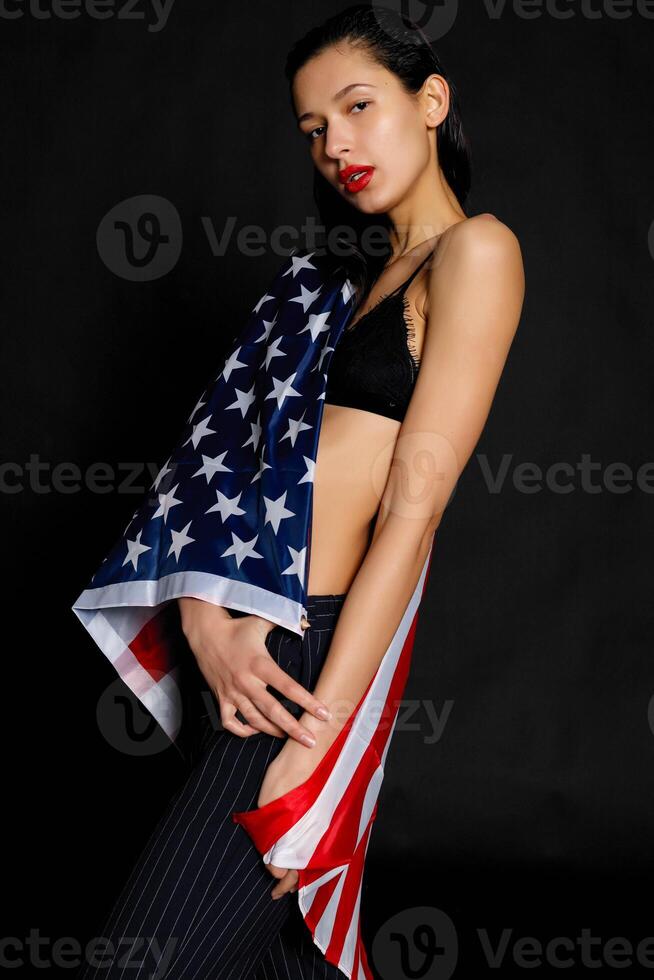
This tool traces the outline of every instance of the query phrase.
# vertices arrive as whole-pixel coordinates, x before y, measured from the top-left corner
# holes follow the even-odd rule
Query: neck
[[[426,242],[437,239],[452,225],[464,220],[466,216],[457,199],[446,180],[440,168],[428,167],[416,182],[410,195],[387,213],[391,223],[388,234],[391,250],[391,262],[402,257]]]

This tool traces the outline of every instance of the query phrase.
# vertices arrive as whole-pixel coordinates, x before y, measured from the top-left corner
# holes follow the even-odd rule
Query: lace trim
[[[391,298],[401,301],[401,314],[405,332],[405,340],[408,352],[411,358],[415,372],[417,373],[419,369],[421,361],[415,344],[416,334],[415,326],[410,314],[410,302],[405,293],[401,295],[395,295],[388,293],[371,308],[353,325],[347,324],[344,332],[352,334],[363,320],[368,318],[383,303],[388,299]]]
[[[379,300],[353,323],[346,324],[345,331],[353,331],[360,322],[371,314],[381,305],[387,300],[392,297],[405,296],[406,291],[413,280],[421,270],[426,261],[433,255],[429,252],[408,277],[394,289],[380,296]],[[363,300],[355,310],[353,316],[356,317],[360,308],[364,304],[370,293],[371,288],[367,295],[363,297]],[[409,329],[413,330],[413,326]]]
[[[416,372],[419,370],[421,360],[418,354],[415,344],[415,340],[416,334],[415,327],[410,315],[410,304],[406,295],[402,295],[403,315],[403,320],[406,332],[407,345],[410,355],[413,359]]]
[[[359,323],[371,314],[390,297],[397,291],[397,289],[386,294],[382,294],[377,302],[357,319],[356,322],[346,324],[345,330],[352,332],[357,327]],[[359,310],[355,310],[355,317]]]

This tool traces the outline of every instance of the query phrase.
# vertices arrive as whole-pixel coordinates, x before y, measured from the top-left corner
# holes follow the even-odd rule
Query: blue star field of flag
[[[310,527],[313,481],[329,360],[352,310],[352,289],[348,280],[326,279],[310,252],[288,258],[256,305],[225,359],[222,370],[203,392],[188,420],[177,445],[161,468],[148,493],[78,602],[82,607],[157,603],[184,594],[198,594],[235,609],[265,612],[299,632],[299,617],[304,614],[310,552]]]

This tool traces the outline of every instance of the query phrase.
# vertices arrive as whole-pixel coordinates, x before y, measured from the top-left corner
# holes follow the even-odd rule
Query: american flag
[[[330,358],[353,309],[353,290],[348,278],[326,272],[312,251],[285,260],[238,335],[217,377],[202,392],[172,453],[161,468],[148,494],[72,609],[122,679],[181,752],[182,708],[178,617],[171,616],[177,596],[192,596],[265,618],[302,636],[310,559],[313,480]],[[386,757],[409,668],[418,611],[431,559],[431,549],[418,583],[394,637],[358,706],[309,780],[262,808],[232,815],[247,831],[266,862],[298,870],[298,902],[314,940],[325,956],[351,978],[372,978],[360,932],[359,912],[364,863]]]

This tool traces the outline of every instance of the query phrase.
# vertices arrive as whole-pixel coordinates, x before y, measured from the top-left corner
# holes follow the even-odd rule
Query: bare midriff
[[[400,422],[364,410],[326,404],[323,413],[314,478],[310,563],[308,587],[308,594],[339,594],[347,592],[367,551],[370,535],[388,473]]]
[[[402,422],[372,412],[336,405],[324,404],[314,477],[313,503],[308,595],[341,594],[347,592],[367,552],[375,519],[390,471],[394,448]],[[406,292],[411,320],[415,327],[415,347],[419,357],[424,340],[425,319],[417,309],[418,282],[422,277],[422,270]]]

